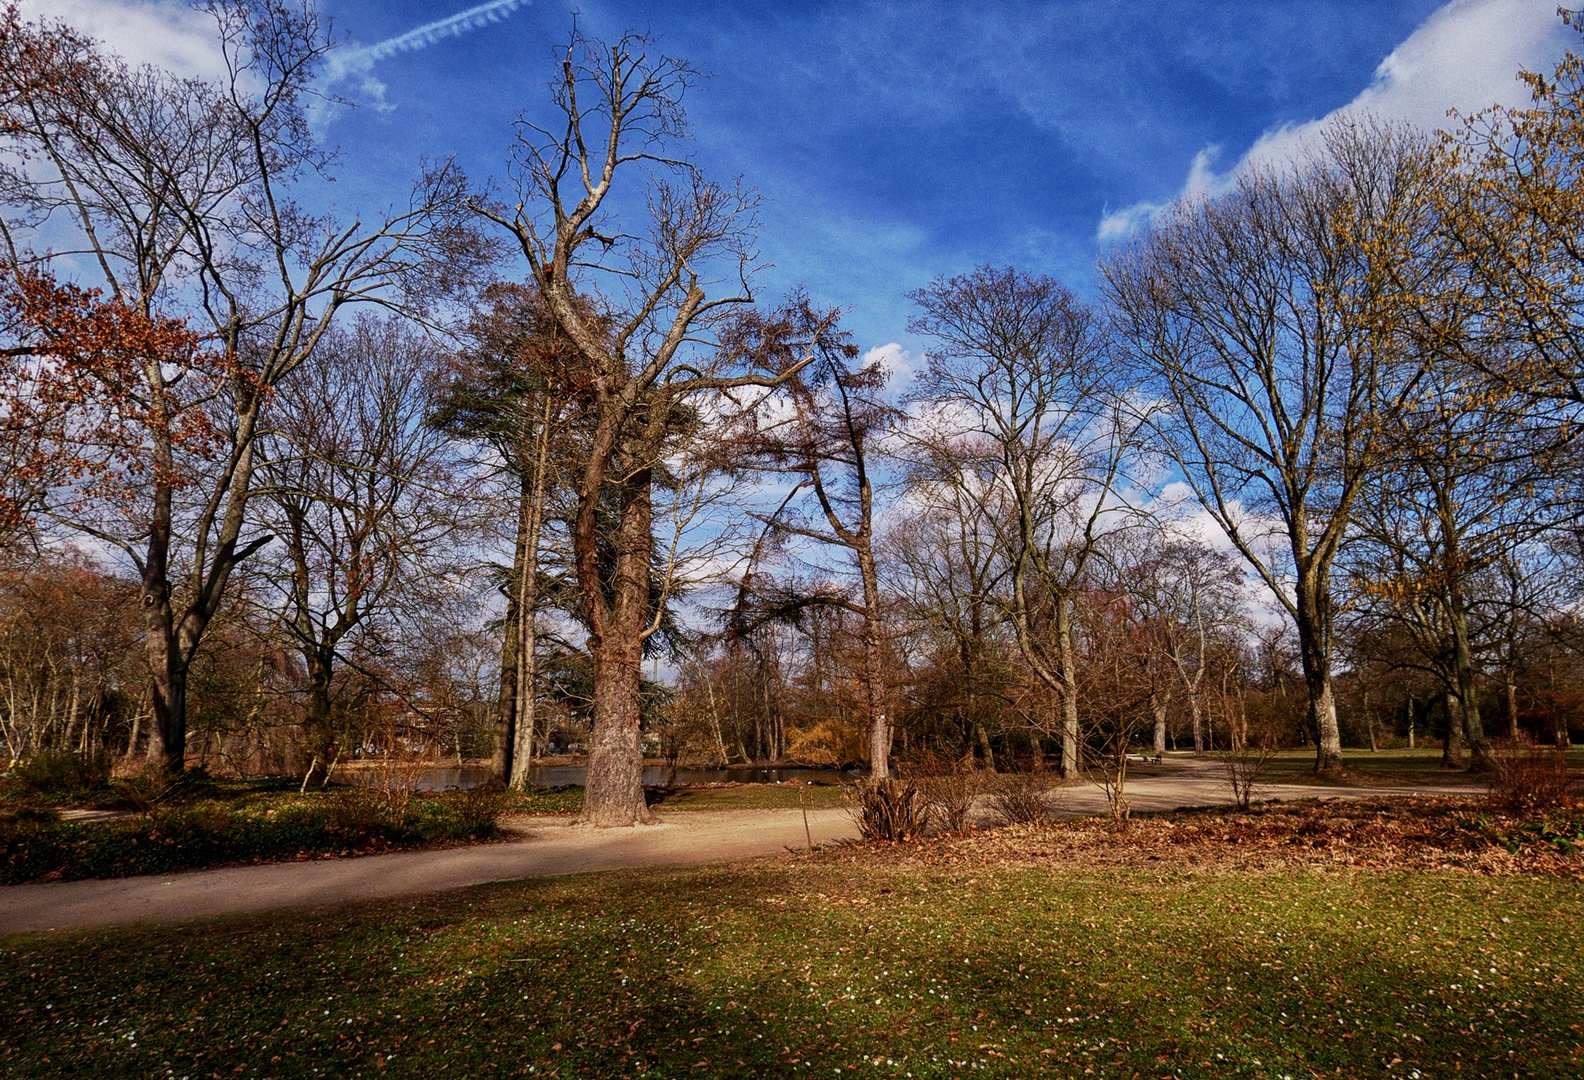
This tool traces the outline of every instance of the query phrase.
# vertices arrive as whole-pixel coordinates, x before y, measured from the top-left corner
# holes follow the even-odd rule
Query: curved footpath
[[[515,841],[372,856],[233,867],[129,878],[0,887],[0,935],[142,923],[173,923],[288,908],[317,908],[432,893],[479,884],[605,870],[691,865],[744,859],[806,847],[803,814],[795,810],[682,811],[666,814],[661,807],[659,824],[631,829],[601,830],[574,827],[564,818],[522,818],[511,824],[526,835]],[[1230,804],[1230,794],[1220,777],[1203,768],[1190,768],[1176,775],[1139,779],[1128,784],[1127,796],[1135,813]],[[1283,784],[1260,789],[1263,798],[1350,798],[1419,794],[1476,794],[1483,789],[1466,786],[1354,788]],[[845,809],[809,811],[809,829],[815,845],[855,837],[856,827]],[[1058,790],[1056,817],[1074,817],[1105,813],[1108,805],[1100,788]]]

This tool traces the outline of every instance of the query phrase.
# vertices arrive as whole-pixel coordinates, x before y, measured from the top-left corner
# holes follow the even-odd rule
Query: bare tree
[[[477,203],[477,211],[513,236],[553,317],[578,350],[579,366],[569,374],[590,432],[576,486],[579,507],[573,529],[574,560],[594,669],[594,726],[583,820],[594,825],[628,825],[649,819],[642,792],[640,672],[643,642],[661,629],[652,583],[654,484],[683,403],[690,395],[773,384],[778,377],[724,371],[706,339],[722,317],[753,299],[748,283],[755,197],[740,187],[712,181],[674,154],[687,133],[681,99],[696,75],[685,62],[654,53],[651,39],[631,34],[609,44],[592,41],[573,31],[552,101],[561,118],[554,130],[523,121],[513,155],[514,204]],[[649,222],[642,236],[607,221],[613,192],[648,183]]]
[[[238,565],[268,541],[246,533],[257,437],[273,390],[312,354],[340,307],[419,284],[430,266],[447,268],[425,284],[457,281],[489,250],[456,226],[462,178],[445,167],[417,184],[411,201],[372,226],[310,214],[290,199],[294,187],[328,170],[330,158],[314,144],[304,110],[329,42],[313,1],[213,0],[204,7],[213,17],[225,74],[213,82],[127,65],[57,25],[28,26],[9,16],[3,37],[7,58],[22,53],[58,64],[48,73],[0,62],[0,140],[11,154],[0,174],[0,200],[7,209],[0,235],[16,273],[67,260],[94,268],[108,298],[147,319],[184,319],[203,340],[178,363],[150,354],[122,394],[135,401],[141,429],[129,424],[121,454],[140,463],[148,478],[131,501],[108,504],[81,488],[60,490],[46,514],[68,529],[86,532],[121,550],[140,573],[155,722],[149,757],[168,770],[183,768],[186,739],[185,693],[189,665]],[[208,454],[183,458],[167,419],[177,412],[204,416],[218,437]],[[107,388],[82,407],[103,409]]]
[[[1155,720],[1152,748],[1158,753],[1165,749],[1167,709],[1174,690],[1180,688],[1189,709],[1191,734],[1196,754],[1205,752],[1205,682],[1218,639],[1239,628],[1243,581],[1232,558],[1187,537],[1172,534],[1164,523],[1162,528],[1140,531],[1129,559],[1129,571],[1121,583],[1147,624],[1156,662],[1170,674],[1169,681],[1157,680],[1152,689],[1152,710]]]
[[[985,503],[1006,563],[1010,594],[1003,609],[1015,631],[1020,650],[1037,677],[1058,695],[1062,711],[1059,726],[1063,777],[1075,778],[1081,769],[1074,602],[1102,538],[1134,516],[1115,496],[1135,444],[1136,422],[1115,395],[1109,354],[1098,315],[1053,279],[986,267],[964,276],[939,280],[911,295],[921,311],[909,326],[931,339],[930,363],[909,397],[931,410],[913,440],[916,469],[963,488]]]
[[[278,391],[267,432],[261,441],[258,493],[253,501],[262,529],[277,530],[284,551],[264,575],[281,595],[281,624],[304,661],[307,677],[304,723],[312,753],[327,769],[340,750],[332,718],[338,662],[357,652],[380,651],[376,639],[393,636],[395,623],[424,607],[428,593],[459,586],[453,558],[466,539],[461,502],[467,490],[448,437],[423,423],[435,400],[439,370],[438,350],[416,331],[396,319],[361,316],[349,331],[332,331],[295,377]]]
[[[1331,675],[1333,624],[1332,568],[1365,484],[1379,460],[1380,436],[1396,395],[1413,383],[1404,377],[1406,272],[1429,270],[1421,249],[1434,224],[1429,209],[1435,180],[1423,139],[1362,123],[1332,127],[1323,145],[1292,170],[1251,169],[1226,196],[1180,204],[1160,225],[1104,262],[1102,271],[1121,337],[1136,358],[1143,400],[1170,406],[1153,413],[1151,425],[1206,509],[1292,618],[1297,628],[1317,745],[1316,771],[1335,772],[1343,767]]]
[[[931,482],[927,472],[908,485],[905,505],[915,509],[895,522],[884,539],[893,590],[900,596],[911,621],[946,639],[957,670],[948,675],[947,705],[960,719],[963,745],[976,746],[987,767],[993,770],[995,759],[986,725],[1006,696],[1000,655],[1008,644],[999,630],[1007,563],[1001,556],[991,508],[958,484]]]
[[[885,615],[877,566],[874,521],[874,485],[870,461],[873,444],[898,417],[879,397],[889,374],[877,360],[855,366],[859,351],[837,325],[837,313],[816,311],[802,295],[768,317],[744,316],[734,328],[731,346],[772,372],[792,372],[782,388],[791,405],[789,415],[760,427],[754,447],[770,467],[801,478],[777,510],[763,519],[769,532],[847,550],[857,572],[858,591],[836,587],[813,591],[759,589],[760,618],[784,615],[814,605],[839,606],[862,618],[865,714],[871,772],[874,779],[887,779],[892,727],[887,704]],[[817,511],[812,520],[795,512],[794,497],[804,490],[811,494]],[[755,565],[744,576],[745,593],[753,588]]]

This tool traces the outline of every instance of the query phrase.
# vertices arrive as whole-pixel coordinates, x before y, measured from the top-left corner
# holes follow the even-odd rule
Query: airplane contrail
[[[340,56],[332,56],[329,66],[332,80],[350,72],[366,72],[375,63],[401,53],[421,50],[449,37],[455,37],[503,20],[519,8],[527,6],[532,0],[491,0],[445,18],[423,25],[403,34],[363,47],[353,49]]]

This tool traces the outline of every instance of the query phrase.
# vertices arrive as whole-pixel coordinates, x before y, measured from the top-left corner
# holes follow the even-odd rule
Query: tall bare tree
[[[576,573],[594,666],[594,726],[583,817],[590,825],[617,826],[648,820],[642,787],[640,672],[644,641],[661,629],[653,582],[655,476],[690,396],[775,383],[780,376],[725,371],[708,338],[724,316],[750,302],[755,197],[740,187],[713,181],[677,155],[687,134],[682,101],[696,74],[685,62],[658,54],[650,38],[631,34],[606,44],[573,32],[553,93],[554,127],[522,122],[512,156],[513,203],[479,202],[476,210],[514,238],[548,310],[578,351],[578,364],[567,373],[589,433],[585,461],[574,482],[579,504],[572,535]],[[648,221],[641,231],[611,222],[616,200],[645,198]]]
[[[1108,259],[1101,267],[1121,338],[1137,360],[1141,399],[1170,406],[1153,412],[1151,424],[1204,507],[1295,621],[1317,745],[1316,771],[1332,773],[1344,767],[1331,679],[1334,609],[1332,568],[1368,478],[1378,464],[1382,432],[1399,396],[1413,386],[1406,302],[1411,273],[1431,271],[1423,252],[1435,227],[1431,201],[1437,180],[1425,139],[1357,120],[1335,126],[1298,166],[1249,169],[1226,196],[1181,203],[1164,221]]]
[[[423,422],[433,407],[441,365],[437,349],[419,333],[396,319],[362,315],[348,331],[332,331],[295,377],[278,391],[260,449],[259,486],[253,505],[261,530],[278,532],[282,553],[263,574],[281,596],[281,624],[304,662],[307,678],[304,722],[310,749],[327,770],[340,749],[333,718],[337,668],[388,648],[405,616],[423,609],[430,594],[460,586],[454,557],[469,539],[462,503],[467,490],[457,457],[446,436]]]
[[[931,474],[937,482],[961,486],[985,503],[1008,569],[1009,595],[1003,610],[1015,630],[1021,652],[1039,679],[1057,694],[1062,712],[1058,726],[1063,776],[1076,778],[1081,768],[1074,602],[1104,536],[1132,518],[1132,511],[1114,497],[1135,444],[1137,423],[1117,399],[1104,332],[1098,314],[1053,279],[985,266],[968,275],[938,280],[911,295],[921,311],[909,326],[931,340],[930,361],[910,397],[931,410],[914,439],[915,471]]]
[[[888,531],[884,543],[893,589],[900,595],[910,620],[949,640],[956,662],[952,711],[961,719],[963,744],[977,747],[986,765],[994,769],[994,756],[986,724],[1005,692],[997,671],[1006,636],[998,632],[1007,564],[1001,556],[991,508],[959,484],[933,482],[928,468],[910,484],[904,506],[912,507]]]

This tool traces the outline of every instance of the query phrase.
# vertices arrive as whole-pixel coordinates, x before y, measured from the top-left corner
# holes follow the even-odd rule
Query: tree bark
[[[869,721],[868,738],[872,779],[885,779],[889,777],[889,754],[891,731],[886,701],[883,630],[878,576],[871,543],[866,498],[863,515],[864,520],[856,538],[858,542],[856,546],[864,597],[864,652],[866,709]]]
[[[1065,597],[1058,597],[1055,604],[1055,632],[1057,640],[1057,675],[1059,682],[1059,695],[1062,712],[1060,773],[1064,780],[1076,780],[1081,772],[1076,659],[1071,622],[1072,618],[1069,602]]]
[[[606,626],[590,636],[594,683],[592,742],[581,822],[597,826],[627,826],[652,820],[644,800],[641,736],[641,686],[642,644],[650,615],[650,580],[652,545],[652,471],[646,466],[634,469],[622,484],[616,545],[617,553]],[[594,530],[584,530],[581,513],[575,544],[594,544]],[[579,559],[594,560],[596,551],[579,549]]]
[[[1170,692],[1153,691],[1151,695],[1151,707],[1154,718],[1153,751],[1158,756],[1166,751],[1167,725],[1171,697]]]
[[[521,660],[522,598],[526,570],[529,526],[529,505],[532,493],[530,477],[525,472],[519,476],[518,518],[512,577],[508,585],[500,662],[499,691],[496,703],[495,746],[490,765],[492,778],[504,786],[513,779],[519,708],[518,695]]]
[[[1318,774],[1339,774],[1345,769],[1340,746],[1340,733],[1331,677],[1331,600],[1325,584],[1316,580],[1316,568],[1307,568],[1300,572],[1297,590],[1297,629],[1308,700],[1308,721],[1316,736],[1317,757],[1314,772]]]

